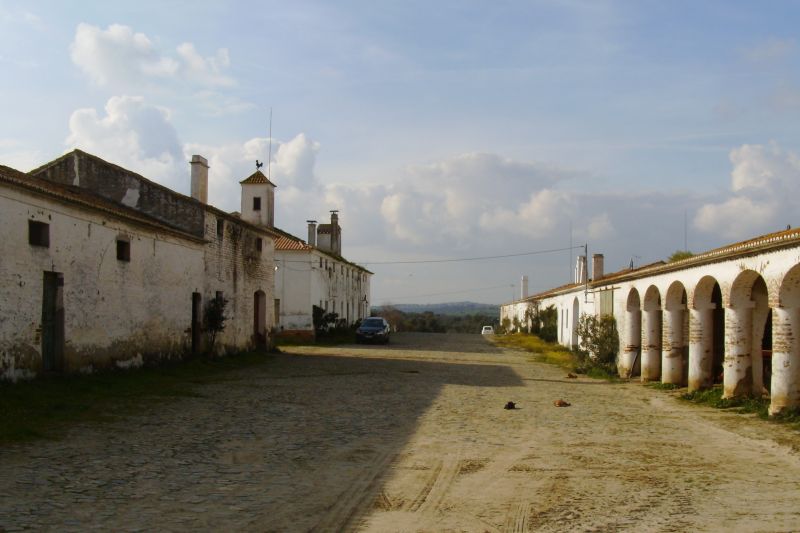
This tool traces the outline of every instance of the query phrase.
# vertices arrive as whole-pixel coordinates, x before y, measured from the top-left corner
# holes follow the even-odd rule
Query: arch
[[[752,270],[742,270],[731,285],[728,309],[725,316],[726,339],[725,346],[724,379],[724,398],[752,394],[761,394],[767,391],[764,376],[769,376],[771,369],[771,324],[766,323],[770,319],[769,292],[765,281],[759,273]],[[767,360],[767,373],[763,372]]]
[[[774,415],[786,409],[800,407],[800,341],[797,337],[798,328],[800,328],[800,264],[796,264],[786,273],[781,281],[778,293],[778,307],[773,309],[772,324],[773,341],[772,346],[772,370],[770,392],[771,402],[769,412]]]
[[[686,312],[687,292],[682,282],[676,280],[669,285],[664,300],[662,319],[662,382],[679,385],[684,383],[685,374],[688,369],[688,345],[686,341],[688,336],[688,316]]]
[[[722,294],[720,284],[713,276],[706,275],[699,280],[693,292],[691,299],[691,308],[689,312],[689,360],[688,385],[690,391],[706,388],[722,381],[724,350],[724,320],[725,312],[722,302]]]
[[[641,381],[648,381],[661,379],[661,354],[662,332],[662,319],[661,296],[659,290],[654,284],[646,289],[642,307],[641,348],[642,352],[641,359]]]
[[[263,290],[259,290],[254,293],[254,322],[253,337],[256,348],[265,348],[267,344],[266,313],[266,295]]]
[[[577,328],[578,324],[580,308],[579,301],[576,296],[573,301],[572,308],[571,336],[571,348],[577,348],[579,343],[578,334]]]
[[[641,341],[642,325],[641,300],[637,288],[632,288],[629,292],[626,300],[624,334],[624,342],[622,348],[622,355],[619,359],[618,370],[620,377],[630,377],[641,373]]]

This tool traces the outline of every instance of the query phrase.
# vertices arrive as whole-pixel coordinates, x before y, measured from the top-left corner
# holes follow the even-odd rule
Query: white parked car
[[[483,326],[481,333],[483,335],[492,335],[494,334],[494,330],[492,326],[488,325],[487,326]]]

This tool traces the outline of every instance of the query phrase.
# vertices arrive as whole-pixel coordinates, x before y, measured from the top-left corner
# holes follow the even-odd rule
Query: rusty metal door
[[[42,328],[42,355],[43,371],[48,372],[60,371],[63,367],[63,357],[65,337],[63,298],[63,274],[54,272],[43,272]]]

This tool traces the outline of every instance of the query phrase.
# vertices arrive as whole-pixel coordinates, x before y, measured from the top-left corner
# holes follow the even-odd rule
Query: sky
[[[190,155],[203,155],[210,160],[209,203],[228,211],[240,210],[240,182],[271,154],[270,177],[277,184],[275,225],[305,239],[307,219],[327,221],[331,208],[340,210],[344,256],[371,269],[373,304],[467,301],[500,303],[520,296],[520,276],[527,275],[532,293],[570,282],[578,245],[605,256],[606,272],[660,260],[685,247],[698,252],[799,224],[796,206],[800,191],[800,2],[535,0],[212,2],[49,2],[0,0],[0,163],[26,172],[77,147],[188,195]]]

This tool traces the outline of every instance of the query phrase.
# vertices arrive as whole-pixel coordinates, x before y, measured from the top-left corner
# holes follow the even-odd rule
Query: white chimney
[[[191,197],[205,204],[208,204],[208,160],[199,155],[193,155],[190,163],[191,167]]]
[[[577,258],[575,269],[574,283],[579,284],[586,283],[586,274],[587,276],[586,267],[586,256],[580,254]]]
[[[528,297],[528,276],[524,275],[523,275],[521,279],[521,299],[524,299]]]
[[[331,222],[330,220],[331,228],[331,252],[337,255],[341,255],[341,233],[340,228],[338,222],[338,210],[331,210]]]
[[[308,239],[307,243],[312,246],[316,246],[316,241],[317,229],[316,231],[317,224],[317,220],[307,220],[308,226]]]
[[[603,254],[593,254],[592,267],[592,280],[598,280],[604,276],[604,258]]]

